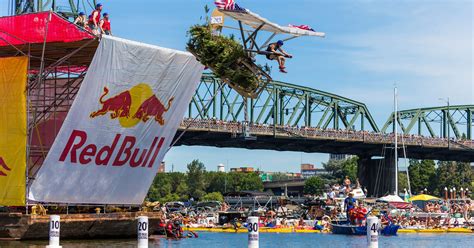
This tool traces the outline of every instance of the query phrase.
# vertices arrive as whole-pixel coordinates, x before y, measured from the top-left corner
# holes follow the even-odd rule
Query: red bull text
[[[121,134],[117,134],[110,145],[99,147],[95,144],[87,144],[87,133],[80,130],[73,130],[58,160],[62,162],[67,161],[73,164],[79,164],[83,165],[94,164],[98,166],[122,166],[126,165],[134,168],[141,167],[152,168],[158,154],[163,145],[165,138],[161,137],[155,137],[150,145],[148,149],[139,148],[135,148],[136,144],[136,137],[132,136],[124,136],[123,139]],[[118,153],[115,152],[118,146]]]

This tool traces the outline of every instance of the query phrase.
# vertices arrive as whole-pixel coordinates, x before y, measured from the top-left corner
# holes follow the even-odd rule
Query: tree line
[[[198,160],[194,160],[187,165],[187,173],[180,172],[162,173],[157,174],[151,186],[147,196],[147,201],[158,201],[162,202],[196,200],[215,200],[222,201],[224,193],[247,190],[252,191],[263,191],[263,183],[257,173],[231,172],[226,173],[222,172],[206,171],[204,164]]]
[[[439,161],[436,163],[432,160],[409,160],[408,175],[409,177],[412,194],[416,194],[420,193],[426,189],[431,194],[444,197],[445,187],[449,190],[455,187],[458,193],[461,188],[468,189],[471,195],[474,188],[474,174],[472,171],[470,163],[465,162],[443,161]],[[406,173],[399,173],[399,188],[401,189],[408,188],[408,182]]]
[[[456,188],[458,193],[461,188],[468,189],[471,196],[474,189],[474,174],[469,163],[465,162],[443,161],[438,161],[437,163],[433,160],[413,160],[409,160],[408,174],[410,181],[410,185],[412,194],[418,194],[422,192],[426,189],[427,193],[439,196],[444,196],[445,188],[449,189]],[[354,157],[344,160],[331,160],[322,164],[327,174],[309,178],[305,182],[305,194],[321,195],[327,186],[337,183],[341,184],[345,176],[348,176],[354,184],[357,177],[357,165],[358,157]],[[398,182],[400,191],[408,188],[408,178],[405,172],[399,172],[398,177]]]

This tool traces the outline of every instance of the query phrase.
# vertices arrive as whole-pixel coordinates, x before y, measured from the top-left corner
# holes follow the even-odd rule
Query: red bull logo
[[[119,119],[120,126],[127,127],[132,127],[136,125],[141,121],[146,122],[150,119],[152,119],[161,125],[165,125],[165,120],[163,116],[170,108],[175,97],[171,97],[168,101],[166,107],[157,97],[153,92],[149,85],[142,83],[133,87],[129,90],[120,93],[103,100],[109,93],[109,89],[105,86],[104,91],[99,100],[99,102],[102,106],[99,110],[95,111],[90,114],[90,119],[109,114],[111,119]]]
[[[7,176],[7,171],[11,171],[11,170],[6,164],[3,158],[1,156],[0,159],[0,176]]]

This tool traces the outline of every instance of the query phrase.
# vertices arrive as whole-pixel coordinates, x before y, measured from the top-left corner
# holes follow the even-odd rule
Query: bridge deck
[[[194,145],[243,148],[250,149],[263,149],[283,151],[295,151],[329,153],[353,154],[361,156],[380,156],[384,147],[393,147],[394,139],[393,134],[372,133],[364,131],[330,130],[324,130],[313,128],[276,126],[258,125],[249,125],[248,129],[251,135],[256,136],[256,140],[247,140],[242,137],[242,124],[238,122],[226,122],[211,120],[198,120],[194,121],[187,119],[182,122],[179,132],[186,131],[176,145]],[[399,141],[407,146],[407,158],[467,161],[474,161],[474,144],[473,140],[453,141],[449,142],[443,138],[433,138],[411,135],[403,135],[399,134]]]

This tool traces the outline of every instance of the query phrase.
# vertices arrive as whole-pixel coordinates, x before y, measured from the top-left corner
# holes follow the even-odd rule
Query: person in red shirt
[[[95,10],[91,13],[88,24],[93,34],[98,35],[100,34],[99,31],[100,26],[99,28],[100,21],[101,11],[103,7],[101,3],[98,3],[96,6]]]
[[[358,226],[362,226],[364,225],[364,221],[366,218],[367,212],[368,212],[366,208],[364,207],[362,202],[359,202],[358,206],[354,209],[354,212],[356,223]]]
[[[108,35],[112,35],[111,27],[110,22],[109,15],[108,13],[104,13],[103,15],[103,19],[101,20],[100,21],[100,29],[102,34]]]

